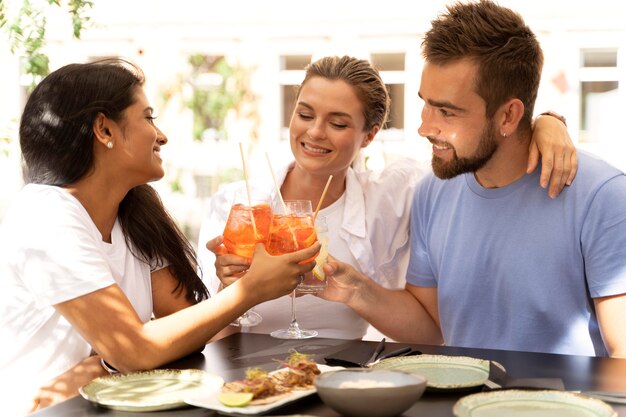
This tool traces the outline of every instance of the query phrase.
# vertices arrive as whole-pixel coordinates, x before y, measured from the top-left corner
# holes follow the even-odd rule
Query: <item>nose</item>
[[[324,139],[326,135],[323,122],[319,120],[314,120],[311,124],[307,131],[308,136],[313,140],[319,140]]]
[[[421,116],[422,121],[418,129],[418,134],[423,137],[436,136],[441,132],[437,129],[432,121],[433,119],[432,115],[433,109],[429,107],[429,106],[425,104],[422,109]]]
[[[159,145],[163,145],[167,143],[168,141],[168,139],[166,135],[158,128],[156,128],[157,134],[157,143],[158,141]]]

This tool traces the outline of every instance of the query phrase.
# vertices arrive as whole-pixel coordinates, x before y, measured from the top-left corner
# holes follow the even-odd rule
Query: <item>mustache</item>
[[[449,148],[450,149],[454,149],[454,148],[449,142],[438,139],[434,137],[429,137],[431,136],[427,137],[427,138],[431,144],[441,147]]]

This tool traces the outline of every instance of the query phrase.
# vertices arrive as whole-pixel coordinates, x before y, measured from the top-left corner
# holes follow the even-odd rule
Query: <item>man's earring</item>
[[[113,143],[112,141],[108,141],[106,145],[108,149],[113,149],[114,144]]]
[[[505,139],[507,136],[506,132],[501,132],[501,137],[502,135]]]

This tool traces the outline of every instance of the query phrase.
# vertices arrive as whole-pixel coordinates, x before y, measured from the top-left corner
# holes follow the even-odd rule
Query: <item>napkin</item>
[[[379,360],[399,356],[420,355],[421,351],[411,349],[409,346],[390,351],[385,353],[384,346],[377,352],[376,348],[372,347],[369,345],[358,345],[349,347],[330,356],[324,358],[327,364],[331,366],[356,367],[366,367],[375,363]],[[379,349],[381,347],[380,343],[378,347]],[[374,353],[378,354],[374,357]]]
[[[359,344],[357,345],[353,345],[330,356],[324,358],[327,364],[331,366],[342,366],[347,368],[354,367],[362,367],[366,366],[368,361],[374,353],[375,347],[368,344]]]

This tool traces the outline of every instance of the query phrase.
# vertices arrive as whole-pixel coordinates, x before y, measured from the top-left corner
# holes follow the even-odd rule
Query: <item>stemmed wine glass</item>
[[[306,248],[312,245],[317,241],[317,237],[314,222],[312,208],[310,200],[293,200],[284,202],[287,213],[274,213],[272,223],[270,229],[269,241],[267,247],[267,251],[272,255],[279,255],[292,252]],[[297,323],[295,302],[296,294],[296,288],[291,295],[291,323],[287,329],[281,329],[271,332],[271,336],[283,339],[300,339],[309,338],[317,336],[318,332],[314,330],[302,330]],[[312,261],[316,258],[313,258],[304,262]]]
[[[226,225],[223,233],[224,241],[224,245],[229,253],[237,255],[248,259],[252,259],[257,242],[267,244],[272,220],[272,210],[268,199],[259,199],[249,202],[249,206],[241,203],[236,203],[232,205]],[[250,309],[230,325],[234,326],[249,327],[255,326],[261,323],[262,319],[261,315]]]

